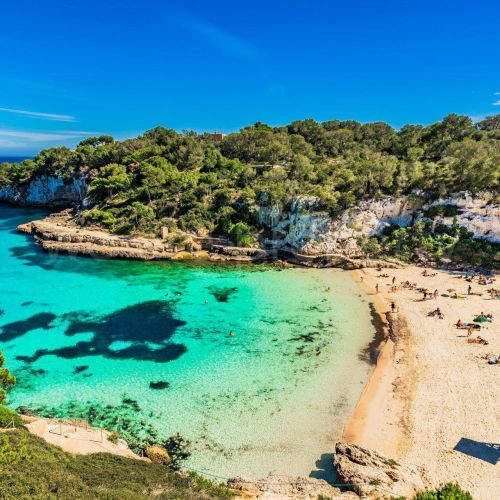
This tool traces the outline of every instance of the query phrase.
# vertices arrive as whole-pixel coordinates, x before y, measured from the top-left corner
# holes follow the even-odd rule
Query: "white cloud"
[[[45,119],[54,121],[71,122],[76,122],[76,118],[70,115],[47,113],[37,112],[25,110],[15,109],[0,107],[0,111],[21,115],[26,116]]]
[[[500,100],[498,100],[493,103],[491,104],[494,106],[500,106]]]
[[[179,14],[173,18],[183,27],[195,33],[220,49],[242,58],[249,59],[255,59],[260,55],[257,47],[243,39],[223,30],[204,19],[195,16],[187,12],[179,11]]]
[[[19,142],[7,139],[0,139],[0,148],[10,149],[13,148],[22,148],[27,146],[27,144],[25,143],[19,143]]]
[[[89,135],[93,135],[93,133],[86,132],[82,131],[68,131],[46,132],[27,132],[15,130],[4,129],[0,129],[0,137],[7,137],[18,138],[27,140],[32,141],[53,141],[78,138],[82,136]]]

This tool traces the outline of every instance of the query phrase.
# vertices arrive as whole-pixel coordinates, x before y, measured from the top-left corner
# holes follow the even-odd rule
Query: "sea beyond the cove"
[[[368,297],[345,271],[326,269],[278,268],[270,266],[102,260],[44,253],[29,236],[16,232],[16,225],[44,216],[40,210],[16,208],[0,204],[0,347],[19,383],[9,394],[10,407],[26,406],[54,416],[83,418],[93,412],[156,433],[160,439],[179,433],[192,443],[192,455],[186,465],[190,468],[222,477],[240,476],[261,477],[271,473],[325,477],[335,444],[362,391],[370,366],[368,347],[375,334]]]

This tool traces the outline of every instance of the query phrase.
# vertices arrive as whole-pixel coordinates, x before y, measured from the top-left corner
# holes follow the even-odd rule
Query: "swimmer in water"
[[[230,337],[234,337],[234,335],[233,331],[230,331],[229,335]]]

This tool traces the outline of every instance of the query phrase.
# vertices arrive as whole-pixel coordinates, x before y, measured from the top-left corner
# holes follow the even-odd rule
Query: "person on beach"
[[[438,291],[439,290],[435,289],[434,294],[434,298],[435,300],[438,296]]]
[[[468,295],[471,295],[472,289],[471,285],[469,283],[468,290]]]
[[[391,304],[391,312],[394,313],[396,308],[395,304],[393,301]]]
[[[379,287],[378,282],[375,287],[377,295],[379,292]]]
[[[395,283],[396,277],[393,277],[392,280],[392,285],[396,284]]]

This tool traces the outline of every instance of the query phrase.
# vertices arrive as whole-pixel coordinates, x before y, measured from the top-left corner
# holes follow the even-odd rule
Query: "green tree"
[[[106,135],[100,135],[102,136],[94,137],[89,137],[80,141],[80,142],[77,147],[82,148],[80,147],[89,146],[93,148],[104,145],[113,143],[114,141],[113,137]]]
[[[107,196],[112,198],[117,191],[129,189],[133,177],[127,172],[125,165],[115,164],[109,164],[102,168],[97,176],[91,183],[89,189],[89,194],[93,195],[100,198]]]
[[[147,224],[155,219],[155,214],[153,209],[137,201],[132,203],[129,207],[128,211],[130,215],[131,219],[133,219],[135,227],[138,228],[145,227]]]
[[[229,224],[227,229],[227,233],[230,238],[236,246],[245,247],[251,246],[252,242],[252,237],[251,235],[252,231],[250,226],[244,222],[241,221],[234,224]]]
[[[7,400],[7,390],[16,384],[16,378],[10,373],[9,369],[5,368],[5,357],[2,351],[0,351],[0,404],[4,404]]]

